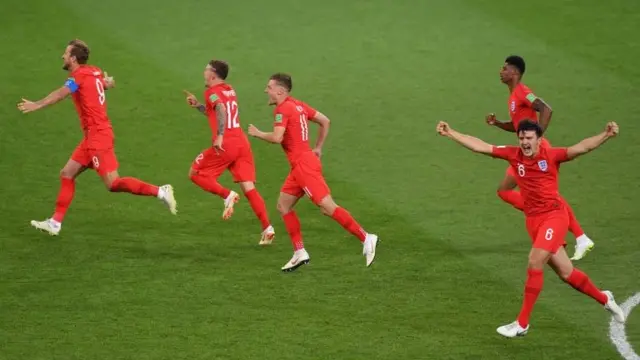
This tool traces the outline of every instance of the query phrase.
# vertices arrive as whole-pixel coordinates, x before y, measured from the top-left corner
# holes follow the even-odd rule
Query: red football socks
[[[567,283],[577,290],[589,296],[599,302],[600,304],[605,305],[608,301],[608,297],[595,286],[587,275],[575,267],[570,276],[566,280]]]
[[[299,219],[294,211],[290,211],[290,212],[282,216],[286,229],[290,237],[293,246],[295,251],[305,248],[302,240],[301,227]]]
[[[110,190],[114,192],[123,192],[130,193],[135,195],[150,196],[157,196],[159,188],[157,186],[146,183],[138,179],[131,177],[121,177],[123,178],[118,178],[112,182]]]
[[[269,225],[270,227],[270,222],[268,216],[265,203],[260,193],[255,188],[245,193],[245,196],[249,202],[251,207],[256,215],[260,221],[262,225],[262,229],[265,230]]]
[[[367,234],[357,221],[352,217],[350,213],[343,208],[337,207],[333,213],[332,218],[342,226],[342,227],[355,236],[361,241],[359,242],[364,242]]]
[[[522,328],[526,328],[528,325],[531,312],[543,287],[544,278],[543,274],[543,270],[535,269],[528,269],[527,272],[528,276],[525,284],[523,304],[517,319],[518,322]]]
[[[231,191],[227,189],[222,186],[222,185],[218,183],[216,179],[212,177],[208,177],[201,174],[197,174],[190,176],[190,179],[197,185],[201,188],[206,191],[217,195],[224,199],[228,197]]]
[[[75,190],[75,180],[71,178],[61,177],[61,185],[58,196],[56,202],[55,211],[52,217],[53,220],[61,223],[62,222],[67,210],[71,203],[73,199]]]
[[[515,208],[523,212],[524,206],[524,202],[522,197],[519,191],[513,190],[498,190],[497,193],[500,198],[505,202],[509,203]]]
[[[585,234],[580,224],[576,218],[572,208],[566,203],[565,203],[567,207],[567,211],[569,218],[569,231],[577,238]]]

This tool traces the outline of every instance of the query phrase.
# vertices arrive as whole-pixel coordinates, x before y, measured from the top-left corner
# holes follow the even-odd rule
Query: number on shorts
[[[525,168],[523,164],[518,164],[517,169],[518,174],[520,177],[524,177],[525,175]]]
[[[98,100],[100,104],[101,105],[103,105],[105,103],[106,97],[104,86],[102,82],[99,78],[96,78],[96,87],[98,94]]]
[[[236,101],[229,101],[224,105],[226,105],[227,115],[227,127],[228,129],[239,128],[240,126],[239,122],[238,121],[238,105]]]
[[[204,154],[202,153],[200,153],[196,158],[195,160],[196,164],[200,164],[200,161],[204,158]]]
[[[300,119],[301,131],[302,141],[308,141],[308,125],[307,118],[305,113],[301,113],[300,115]]]
[[[548,228],[545,233],[545,239],[548,240],[552,240],[553,236],[553,230],[552,228]]]
[[[96,155],[92,157],[92,162],[95,169],[98,169],[100,165],[99,160]]]

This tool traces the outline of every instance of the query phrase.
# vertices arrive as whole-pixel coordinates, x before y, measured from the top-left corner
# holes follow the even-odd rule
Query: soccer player
[[[273,132],[262,132],[251,124],[248,129],[248,134],[271,143],[281,144],[291,166],[290,172],[282,186],[277,206],[294,247],[294,253],[291,259],[282,267],[281,271],[292,271],[309,262],[310,257],[303,244],[300,222],[293,207],[305,193],[321,210],[323,214],[332,218],[345,229],[359,239],[362,244],[367,268],[374,262],[378,236],[366,232],[352,216],[349,212],[335,203],[323,176],[320,158],[323,145],[329,130],[330,120],[323,114],[301,101],[289,96],[292,89],[292,77],[283,73],[276,73],[270,77],[265,91],[268,95],[269,105],[275,105],[274,114],[275,118]],[[309,143],[309,135],[308,120],[316,123],[321,127],[313,150]]]
[[[93,168],[99,175],[110,192],[126,192],[136,195],[157,197],[168,207],[172,214],[177,214],[177,205],[171,185],[155,186],[132,177],[120,177],[118,173],[118,163],[114,149],[114,133],[107,112],[105,89],[115,87],[115,81],[99,68],[87,64],[90,52],[89,48],[83,41],[76,39],[69,42],[62,57],[64,70],[69,72],[69,77],[63,86],[52,92],[45,98],[35,102],[24,99],[18,104],[18,109],[24,113],[30,113],[56,103],[71,95],[80,119],[81,126],[84,136],[60,173],[61,186],[57,199],[54,213],[52,217],[43,221],[31,221],[32,226],[53,235],[59,235],[65,214],[72,201],[75,191],[75,178],[89,168]]]
[[[508,161],[518,178],[523,199],[527,230],[532,242],[532,248],[529,255],[527,274],[522,307],[516,321],[498,328],[497,332],[506,337],[524,336],[529,328],[529,318],[535,303],[543,287],[543,268],[547,263],[561,279],[579,291],[591,297],[604,306],[618,322],[625,322],[625,316],[621,308],[617,305],[611,292],[599,290],[586,274],[574,267],[564,248],[566,244],[564,239],[569,227],[569,219],[567,206],[560,196],[558,188],[558,174],[560,164],[596,149],[619,132],[618,124],[610,121],[602,133],[586,139],[568,148],[558,148],[542,145],[543,129],[538,123],[530,120],[522,120],[518,125],[519,146],[494,146],[472,136],[461,134],[454,130],[445,122],[440,122],[437,126],[437,133],[450,138],[472,151]]]
[[[194,95],[185,90],[187,103],[207,116],[213,134],[212,141],[212,146],[201,152],[193,162],[189,172],[190,179],[198,186],[206,191],[219,196],[224,200],[224,208],[222,217],[225,221],[233,215],[234,205],[239,199],[239,194],[224,187],[217,180],[225,170],[229,170],[235,182],[239,184],[261,224],[262,229],[260,245],[270,245],[275,237],[275,231],[269,219],[264,200],[255,186],[256,175],[253,156],[250,144],[240,125],[238,104],[235,90],[225,81],[229,73],[229,67],[226,62],[219,60],[211,60],[206,66],[204,72],[204,79],[206,87],[204,94],[205,104],[201,104]]]
[[[488,124],[509,132],[515,132],[520,122],[524,119],[537,120],[537,113],[540,113],[539,124],[543,131],[547,130],[552,114],[552,108],[540,98],[535,95],[521,80],[525,72],[525,60],[519,56],[513,55],[506,58],[505,62],[500,72],[500,80],[508,87],[511,94],[508,101],[510,121],[498,121],[493,113],[486,116],[486,120]],[[576,238],[576,248],[571,260],[581,260],[594,246],[594,242],[585,234],[572,209],[564,199],[562,199],[567,209],[570,221],[569,228]],[[497,193],[500,198],[517,209],[523,211],[523,200],[520,192],[516,191],[516,175],[511,167],[508,167],[505,176],[499,186]],[[544,137],[541,141],[542,147],[549,147],[550,143]]]

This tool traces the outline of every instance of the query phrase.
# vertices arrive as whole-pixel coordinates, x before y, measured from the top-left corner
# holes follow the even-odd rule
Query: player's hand
[[[115,81],[115,80],[112,76],[108,76],[108,74],[105,70],[104,75],[104,83],[106,88],[109,89],[114,88],[116,84]]]
[[[213,145],[214,151],[218,154],[225,151],[222,146],[223,142],[223,135],[217,135],[213,143]]]
[[[196,108],[199,106],[200,106],[200,104],[195,96],[196,95],[194,95],[186,90],[183,90],[183,91],[186,96],[186,100],[189,106]]]
[[[487,124],[491,126],[495,126],[497,122],[497,119],[495,114],[493,113],[491,113],[487,115],[485,119]]]
[[[39,109],[40,107],[37,103],[30,101],[26,99],[22,98],[21,103],[20,101],[17,105],[18,109],[23,113],[27,113],[35,111]]]
[[[250,136],[254,136],[254,137],[258,136],[261,132],[259,129],[252,124],[251,123],[248,127],[248,133]]]
[[[605,130],[607,136],[610,137],[614,137],[618,135],[619,131],[619,127],[617,123],[612,121],[612,122],[607,123]]]
[[[318,158],[321,158],[322,154],[322,149],[317,147],[315,148],[313,148],[312,151]]]
[[[440,121],[437,126],[436,129],[439,134],[443,136],[449,136],[451,131],[449,124],[443,121]]]

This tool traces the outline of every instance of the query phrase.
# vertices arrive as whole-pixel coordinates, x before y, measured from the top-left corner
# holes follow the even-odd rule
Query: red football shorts
[[[193,170],[203,174],[217,178],[227,169],[232,175],[234,182],[256,182],[254,158],[247,137],[230,138],[224,138],[222,147],[225,150],[218,153],[212,147],[205,150],[197,156],[192,165]]]
[[[515,169],[511,166],[508,166],[507,170],[506,171],[506,176],[512,177],[513,178],[517,178],[517,174]],[[550,148],[551,146],[550,142],[545,138],[543,137],[541,140],[540,148]]]
[[[288,175],[280,191],[293,196],[301,197],[305,194],[317,205],[328,195],[330,194],[330,190],[322,174],[322,167],[320,159],[313,152],[309,152],[302,155]]]
[[[99,175],[103,176],[118,169],[119,165],[115,154],[114,145],[114,136],[111,129],[90,131],[86,137],[78,144],[71,156],[71,160],[75,161],[88,168],[93,168]]]
[[[565,238],[568,231],[569,218],[565,208],[534,216],[530,216],[526,218],[526,227],[533,244],[532,248],[542,249],[550,252],[554,254],[562,247],[566,245]]]

